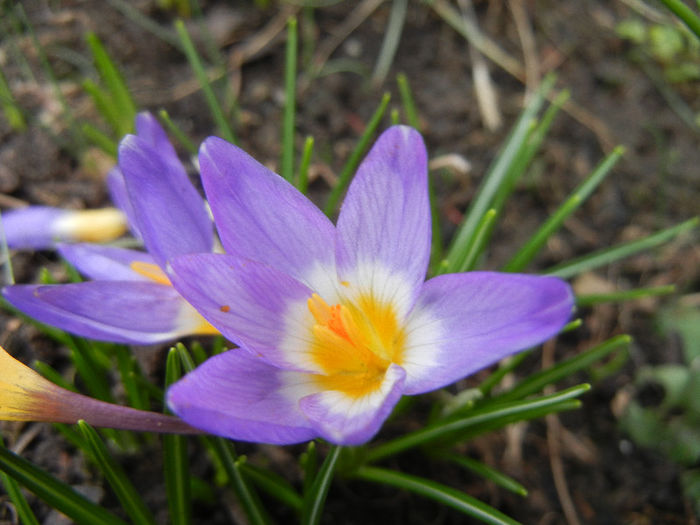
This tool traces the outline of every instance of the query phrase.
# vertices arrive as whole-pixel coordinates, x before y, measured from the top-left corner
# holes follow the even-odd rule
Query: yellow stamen
[[[126,217],[123,212],[115,208],[102,208],[104,209],[84,210],[76,211],[65,216],[58,220],[56,227],[62,236],[65,235],[78,241],[87,242],[107,242],[118,238],[126,232],[128,227]]]
[[[379,302],[370,296],[362,296],[354,303],[341,303],[330,306],[317,294],[313,294],[306,302],[315,322],[311,329],[313,340],[310,349],[313,360],[320,366],[324,373],[317,376],[317,380],[324,389],[341,391],[353,397],[359,397],[375,390],[380,387],[387,369],[391,363],[401,364],[405,336],[397,320],[393,307]]]
[[[130,264],[130,268],[135,272],[142,276],[147,278],[160,284],[171,286],[171,282],[167,276],[158,265],[152,263],[148,263],[140,261],[135,261]]]

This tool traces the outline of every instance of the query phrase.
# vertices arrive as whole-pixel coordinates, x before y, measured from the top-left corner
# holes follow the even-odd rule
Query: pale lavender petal
[[[121,210],[126,215],[129,229],[136,239],[143,239],[136,223],[135,213],[127,190],[123,174],[117,166],[116,166],[108,172],[106,181],[110,197],[115,206]]]
[[[38,321],[84,337],[121,343],[148,344],[166,341],[198,331],[203,320],[190,314],[191,308],[172,287],[148,282],[92,281],[88,282],[59,285],[20,285],[5,287],[2,294],[14,307]]]
[[[266,168],[239,148],[215,137],[210,137],[204,143],[200,151],[200,165],[203,183],[223,245],[228,253],[234,253],[279,269],[306,283],[315,289],[326,285],[317,285],[314,277],[319,267],[335,278],[334,261],[334,227],[318,208],[286,181]]]
[[[298,407],[299,391],[306,394],[306,389],[288,380],[289,373],[273,366],[240,348],[213,357],[169,388],[167,395],[168,404],[175,414],[191,425],[211,433],[236,440],[281,444],[296,443],[311,440],[318,435]]]
[[[135,121],[136,135],[157,151],[162,160],[169,164],[173,171],[179,171],[183,169],[175,149],[169,140],[165,131],[154,116],[148,112],[141,112],[136,116]]]
[[[406,331],[406,349],[399,363],[407,372],[405,394],[417,394],[446,386],[516,352],[541,343],[556,334],[570,318],[574,304],[572,292],[568,284],[558,278],[487,272],[440,275],[425,283],[408,321]]]
[[[320,371],[319,366],[310,361],[309,350],[311,345],[313,318],[308,309],[307,302],[313,292],[303,284],[283,272],[255,261],[246,260],[236,256],[219,254],[194,254],[177,258],[172,261],[171,279],[174,285],[190,304],[228,339],[256,354],[260,354],[276,366],[311,372]]]
[[[141,233],[148,252],[164,267],[168,258],[189,253],[210,252],[213,247],[213,233],[212,224],[202,199],[190,181],[181,164],[172,162],[144,140],[131,134],[123,139],[119,149],[119,165],[124,177],[138,228]]]
[[[301,399],[300,405],[302,411],[309,419],[321,436],[331,442],[341,445],[358,445],[369,441],[377,432],[401,396],[406,372],[399,366],[392,364],[387,370],[381,386],[375,391],[360,397],[353,397],[342,392],[329,390],[309,395]]]
[[[412,302],[425,276],[430,255],[431,227],[427,179],[427,154],[420,133],[406,126],[393,126],[381,135],[358,169],[341,209],[337,224],[338,240],[336,251],[336,262],[340,279],[359,286],[366,293],[376,293],[378,289],[388,299],[398,294],[404,296],[407,289],[412,296],[401,300]],[[397,276],[397,286],[405,290],[399,291],[391,289],[394,285],[386,283],[386,275]]]
[[[13,249],[40,249],[51,248],[57,240],[58,233],[55,226],[59,219],[71,213],[69,210],[42,206],[29,206],[29,207],[8,211],[2,214],[2,225],[8,246]]]
[[[156,264],[153,258],[148,254],[144,252],[109,246],[84,243],[76,244],[61,244],[57,246],[59,253],[82,274],[91,279],[97,280],[126,281],[149,281],[147,277],[133,270],[131,263]]]

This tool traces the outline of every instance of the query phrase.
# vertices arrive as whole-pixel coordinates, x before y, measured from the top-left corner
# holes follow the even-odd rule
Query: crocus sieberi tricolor
[[[189,253],[212,251],[214,245],[213,226],[203,200],[191,183],[164,131],[153,116],[142,112],[136,119],[137,134],[124,138],[118,165],[109,175],[108,183],[113,200],[127,219],[131,231],[144,242],[146,252],[105,245],[82,243],[57,245],[61,255],[92,281],[59,285],[19,285],[6,287],[2,293],[14,307],[39,321],[88,338],[124,343],[145,344],[167,341],[188,335],[217,333],[172,286],[164,270],[168,258]],[[17,226],[5,223],[8,236],[15,235]],[[147,223],[142,225],[144,213],[150,215]]]
[[[362,444],[373,437],[403,394],[418,394],[444,387],[513,353],[544,341],[558,332],[572,313],[573,299],[569,286],[558,278],[487,272],[447,274],[425,280],[430,255],[431,227],[427,181],[427,155],[421,136],[411,128],[396,125],[382,134],[361,165],[348,191],[336,225],[295,188],[238,148],[218,138],[207,138],[200,151],[200,174],[226,254],[201,253],[172,257],[169,275],[174,287],[221,333],[240,347],[211,358],[168,390],[168,404],[187,423],[212,433],[238,440],[283,444],[300,442],[319,437],[341,445]],[[128,141],[122,146],[144,167],[148,151]],[[144,215],[141,230],[160,229],[158,214]]]

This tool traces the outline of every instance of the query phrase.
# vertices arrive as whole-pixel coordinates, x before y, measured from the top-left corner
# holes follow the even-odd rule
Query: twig
[[[564,514],[569,525],[581,525],[577,512],[570,494],[562,460],[561,455],[560,441],[561,437],[561,424],[556,414],[550,414],[546,416],[547,436],[547,440],[551,469],[556,491]],[[542,368],[545,369],[551,367],[554,361],[553,356],[554,352],[555,340],[551,340],[543,345],[542,356]],[[551,393],[554,389],[550,386],[545,389],[545,393]]]
[[[533,93],[539,84],[540,78],[540,69],[535,39],[523,0],[509,0],[508,4],[511,11],[522,49],[525,68],[526,100]]]

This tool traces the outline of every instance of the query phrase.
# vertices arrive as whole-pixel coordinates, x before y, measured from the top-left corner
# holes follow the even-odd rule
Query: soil
[[[393,94],[392,108],[400,108],[395,73],[405,72],[415,97],[423,133],[432,158],[453,153],[469,161],[470,171],[438,176],[436,184],[445,239],[449,239],[522,108],[525,95],[548,71],[557,73],[557,87],[571,90],[571,105],[558,116],[541,151],[508,206],[482,267],[496,270],[615,145],[624,144],[627,153],[614,172],[550,242],[530,272],[572,257],[651,233],[697,215],[700,155],[697,126],[687,123],[668,105],[668,89],[698,113],[698,83],[658,84],[663,64],[638,61],[634,46],[616,36],[616,24],[630,17],[644,19],[625,1],[474,1],[477,25],[520,63],[534,64],[538,74],[517,79],[492,62],[487,62],[503,123],[495,130],[483,125],[473,82],[474,55],[465,40],[426,4],[410,2],[397,55],[384,82],[369,82],[388,23],[392,2],[356,2],[326,2],[312,13],[289,4],[263,8],[248,2],[201,1],[202,17],[187,22],[201,49],[213,43],[227,64],[227,77],[215,87],[236,99],[236,133],[242,147],[268,166],[279,166],[285,53],[283,23],[290,12],[299,15],[301,40],[296,125],[298,151],[307,135],[316,138],[310,195],[322,199],[386,90]],[[678,467],[656,452],[639,448],[619,430],[617,404],[630,394],[635,372],[646,365],[681,361],[678,343],[660,336],[655,327],[655,310],[678,297],[582,309],[583,328],[556,341],[555,360],[571,356],[619,332],[634,336],[629,359],[612,374],[596,381],[579,411],[509,429],[469,443],[463,451],[515,477],[530,490],[524,499],[451,466],[414,453],[392,460],[401,470],[435,479],[481,499],[525,524],[578,523],[562,509],[574,508],[579,523],[640,525],[698,523],[681,492]],[[74,117],[105,127],[80,85],[83,77],[96,78],[83,35],[95,31],[121,70],[140,109],[166,109],[178,126],[197,142],[216,130],[184,55],[116,9],[120,1],[21,1]],[[0,117],[0,202],[4,209],[28,203],[87,209],[108,204],[103,178],[112,160],[92,149],[88,155],[69,140],[69,124],[27,32],[9,32],[11,2],[3,4],[5,37],[0,44],[0,65],[29,124],[21,134]],[[340,479],[332,486],[323,523],[471,523],[457,512],[393,489]],[[700,251],[688,236],[653,251],[603,268],[574,284],[582,291],[676,284],[679,296],[700,292]],[[49,425],[2,425],[5,442],[57,476],[84,489],[107,506],[116,506],[114,498],[81,456]],[[39,358],[69,373],[66,350],[16,318],[3,314],[0,343],[26,363]],[[167,511],[158,452],[147,450],[122,458],[125,467],[161,520],[166,521]],[[214,503],[197,503],[195,523],[243,523],[230,491],[221,489]],[[40,269],[47,266],[61,276],[61,266],[51,252],[12,254],[16,281],[35,282]],[[272,447],[243,446],[253,461],[267,461],[298,480],[293,461],[303,449]],[[128,5],[168,30],[177,13],[159,8],[155,0],[142,0]],[[162,373],[163,348],[145,350],[144,365],[157,381]],[[30,499],[45,523],[61,523],[61,518],[35,499]],[[190,450],[197,475],[208,475],[200,450]],[[521,373],[540,368],[545,357],[540,352],[528,359]],[[0,523],[15,523],[13,515],[0,494]],[[283,524],[292,518],[271,501],[270,512]],[[367,13],[346,36],[339,33],[366,7]],[[556,487],[554,472],[561,466],[568,488]],[[463,381],[461,387],[476,385],[480,376]],[[310,74],[321,63],[325,68],[322,77]]]

